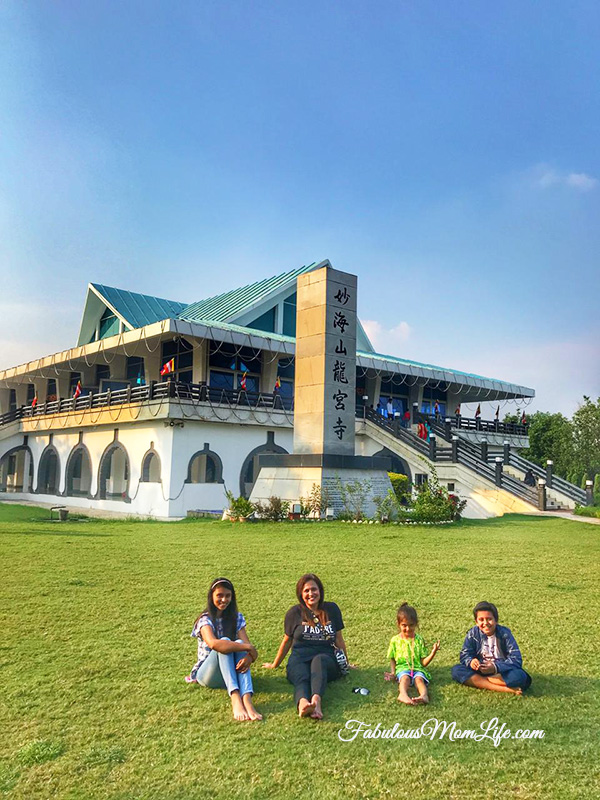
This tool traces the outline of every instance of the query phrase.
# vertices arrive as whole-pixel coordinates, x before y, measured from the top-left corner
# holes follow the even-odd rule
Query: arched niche
[[[402,474],[406,475],[412,484],[412,476],[410,468],[406,461],[388,448],[384,447],[373,455],[373,457],[383,457],[391,459],[391,472]]]
[[[142,460],[141,482],[146,483],[161,483],[161,465],[160,458],[155,450],[151,447],[145,454]]]
[[[205,443],[203,449],[194,453],[188,464],[186,483],[223,483],[223,466],[222,461],[218,454],[210,449],[209,443]]]
[[[92,472],[92,464],[90,455],[86,446],[82,444],[78,444],[71,452],[68,459],[66,469],[65,495],[75,497],[91,497]]]
[[[36,492],[40,494],[57,495],[59,492],[60,470],[60,461],[58,453],[54,445],[50,444],[44,450],[41,455],[38,468],[37,479],[37,488]]]
[[[105,450],[101,458],[98,475],[98,486],[97,499],[130,502],[128,492],[130,471],[128,454],[121,442],[113,441]]]
[[[266,443],[258,446],[248,453],[243,463],[240,474],[240,492],[244,497],[249,497],[259,472],[258,457],[263,454],[287,454],[287,451],[282,447],[276,444],[274,440],[274,432],[270,431],[267,434],[267,439]]]
[[[32,492],[33,482],[33,458],[31,450],[28,445],[21,445],[8,450],[0,459],[0,493],[28,493]]]

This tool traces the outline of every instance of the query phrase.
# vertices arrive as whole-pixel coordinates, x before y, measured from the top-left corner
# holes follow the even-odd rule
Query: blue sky
[[[0,7],[0,260],[4,285],[0,298],[0,368],[75,345],[88,280],[189,302],[323,258],[359,277],[359,312],[379,351],[482,374],[534,387],[539,395],[532,407],[572,414],[583,394],[600,396],[600,153],[599,149],[600,7],[597,2],[340,2],[230,2],[223,0],[56,2],[4,0]]]

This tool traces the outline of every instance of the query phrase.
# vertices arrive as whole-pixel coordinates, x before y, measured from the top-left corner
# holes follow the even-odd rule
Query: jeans
[[[531,684],[531,676],[522,669],[514,666],[513,668],[501,674],[498,674],[509,688],[520,688],[524,690],[528,688]],[[462,684],[470,678],[479,674],[470,668],[462,664],[458,664],[453,667],[451,672],[453,680]]]
[[[245,651],[224,654],[213,650],[197,670],[196,677],[198,684],[210,688],[218,689],[226,688],[230,696],[235,691],[239,691],[240,695],[253,694],[253,687],[249,668],[246,672],[238,672],[235,668],[237,663],[246,655]],[[225,640],[232,641],[226,637],[222,637],[221,641]],[[239,638],[238,643],[243,642]]]
[[[292,651],[287,667],[287,678],[294,685],[295,691],[294,695],[296,704],[302,699],[310,700],[316,694],[322,697],[328,682],[341,677],[340,669],[333,654],[322,653],[315,655],[312,659],[304,660],[295,656]]]

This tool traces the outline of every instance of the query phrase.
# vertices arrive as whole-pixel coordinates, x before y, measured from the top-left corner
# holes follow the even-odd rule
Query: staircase
[[[476,476],[488,487],[504,490],[533,508],[539,509],[538,489],[525,484],[521,477],[529,468],[536,477],[547,481],[545,509],[559,510],[572,508],[576,503],[585,504],[586,500],[584,491],[562,479],[552,476],[548,484],[548,474],[541,468],[507,448],[501,458],[495,453],[487,454],[487,447],[482,447],[466,440],[451,436],[448,442],[446,427],[428,417],[427,421],[433,434],[429,442],[422,440],[409,429],[403,428],[398,420],[389,420],[371,409],[361,409],[358,415],[365,420],[366,431],[370,431],[373,438],[383,443],[382,438],[377,432],[387,434],[385,445],[401,456],[415,462],[415,458],[424,459],[430,464],[450,467],[454,465],[464,468]]]

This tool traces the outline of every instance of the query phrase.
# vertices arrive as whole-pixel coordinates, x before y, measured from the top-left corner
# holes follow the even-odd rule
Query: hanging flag
[[[480,416],[481,416],[481,411],[480,404],[478,404],[477,411],[476,409],[475,416],[476,418]]]
[[[240,381],[240,385],[242,390],[246,391],[247,386],[247,382],[246,378],[247,376],[247,372],[244,372],[242,377]]]
[[[80,380],[79,379],[76,385],[73,397],[73,399],[77,399],[81,394],[82,389]]]
[[[279,376],[277,376],[274,387],[274,391],[278,391],[281,387],[281,381]]]
[[[459,403],[456,407],[455,411],[455,415],[460,415],[461,411],[461,407]]]
[[[495,415],[495,419],[498,420],[499,418],[500,408],[499,404],[498,406]]]
[[[162,367],[160,371],[161,376],[167,375],[175,372],[175,363],[174,358],[169,359]]]
[[[32,401],[31,406],[32,409],[35,408],[38,402],[38,400],[37,391]]]
[[[523,412],[521,419],[521,425],[526,425],[527,422],[525,412]]]

